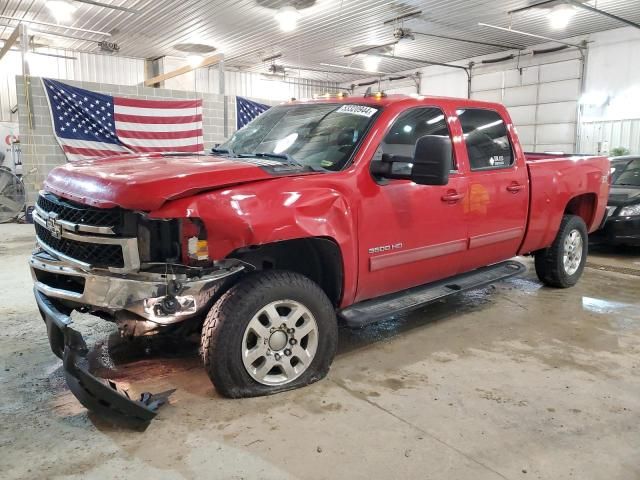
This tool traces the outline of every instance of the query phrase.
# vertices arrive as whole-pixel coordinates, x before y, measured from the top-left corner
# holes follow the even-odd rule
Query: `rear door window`
[[[503,119],[496,111],[484,109],[458,109],[457,114],[462,128],[471,170],[485,170],[507,168],[513,165],[514,157],[507,129]]]

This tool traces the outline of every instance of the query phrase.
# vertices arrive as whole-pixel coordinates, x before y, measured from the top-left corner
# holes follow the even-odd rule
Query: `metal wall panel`
[[[282,79],[266,77],[258,73],[235,71],[225,71],[224,89],[226,95],[235,95],[279,101],[289,100],[293,98],[300,99],[311,98],[315,95],[336,91],[337,82],[327,82],[320,80],[312,80],[295,77],[286,77]],[[206,93],[220,93],[220,72],[218,67],[196,70],[195,85],[196,91]]]
[[[582,151],[588,153],[600,153],[602,147],[604,142],[608,143],[609,150],[618,147],[623,147],[629,149],[631,154],[640,154],[640,118],[636,119],[583,122],[581,127],[580,144]]]
[[[518,58],[508,62],[481,66],[474,70],[472,81],[472,98],[502,103],[507,107],[518,130],[521,142],[527,150],[575,152],[578,103],[581,86],[580,76],[582,65],[577,52],[568,51],[549,55]]]
[[[71,57],[76,60],[38,55],[31,55],[29,62],[31,75],[66,80],[75,80],[124,85],[135,85],[144,81],[144,60],[127,57],[103,55],[55,49],[41,49],[42,52]],[[16,116],[10,114],[10,109],[17,104],[15,81],[16,75],[22,75],[22,69],[19,52],[10,52],[0,62],[0,121],[16,120]]]

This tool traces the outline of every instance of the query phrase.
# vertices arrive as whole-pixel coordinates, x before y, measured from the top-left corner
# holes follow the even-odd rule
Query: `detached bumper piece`
[[[118,388],[114,382],[96,377],[80,365],[89,351],[81,334],[70,327],[72,320],[68,315],[62,312],[41,292],[34,290],[35,297],[41,314],[46,324],[49,340],[53,353],[62,359],[64,368],[66,382],[73,394],[84,407],[111,422],[118,425],[138,430],[144,430],[156,415],[159,407],[166,403],[169,397],[175,390],[170,390],[156,394],[142,393],[138,400],[131,399],[126,391]]]

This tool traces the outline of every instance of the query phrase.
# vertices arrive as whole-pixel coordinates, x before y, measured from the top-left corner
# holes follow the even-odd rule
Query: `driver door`
[[[460,272],[468,242],[468,236],[464,205],[468,195],[468,179],[458,171],[455,152],[448,184],[444,186],[419,185],[408,180],[376,180],[369,174],[359,216],[359,278],[356,302],[448,277]],[[411,108],[401,114],[393,124],[378,149],[376,157],[383,153],[412,157],[417,139],[426,135],[451,135],[442,109],[433,107],[425,108]],[[412,168],[407,164],[407,172]]]

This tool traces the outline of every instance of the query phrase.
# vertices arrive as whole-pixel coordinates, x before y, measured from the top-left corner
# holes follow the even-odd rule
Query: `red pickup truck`
[[[511,120],[504,106],[474,100],[376,94],[370,96],[295,102],[273,107],[208,155],[169,154],[129,155],[63,165],[50,172],[33,213],[39,247],[30,259],[38,305],[45,319],[53,352],[64,358],[69,386],[86,407],[146,418],[161,399],[149,395],[134,403],[106,386],[75,361],[87,350],[81,336],[70,327],[72,310],[90,312],[116,324],[125,335],[150,335],[162,332],[201,333],[201,352],[206,371],[221,395],[238,397],[268,394],[309,384],[325,376],[335,355],[339,322],[356,327],[419,307],[440,298],[520,273],[524,267],[510,258],[519,255],[535,255],[535,269],[542,282],[553,287],[572,287],[582,274],[587,254],[587,234],[601,226],[609,189],[609,163],[606,158],[523,153]]]

